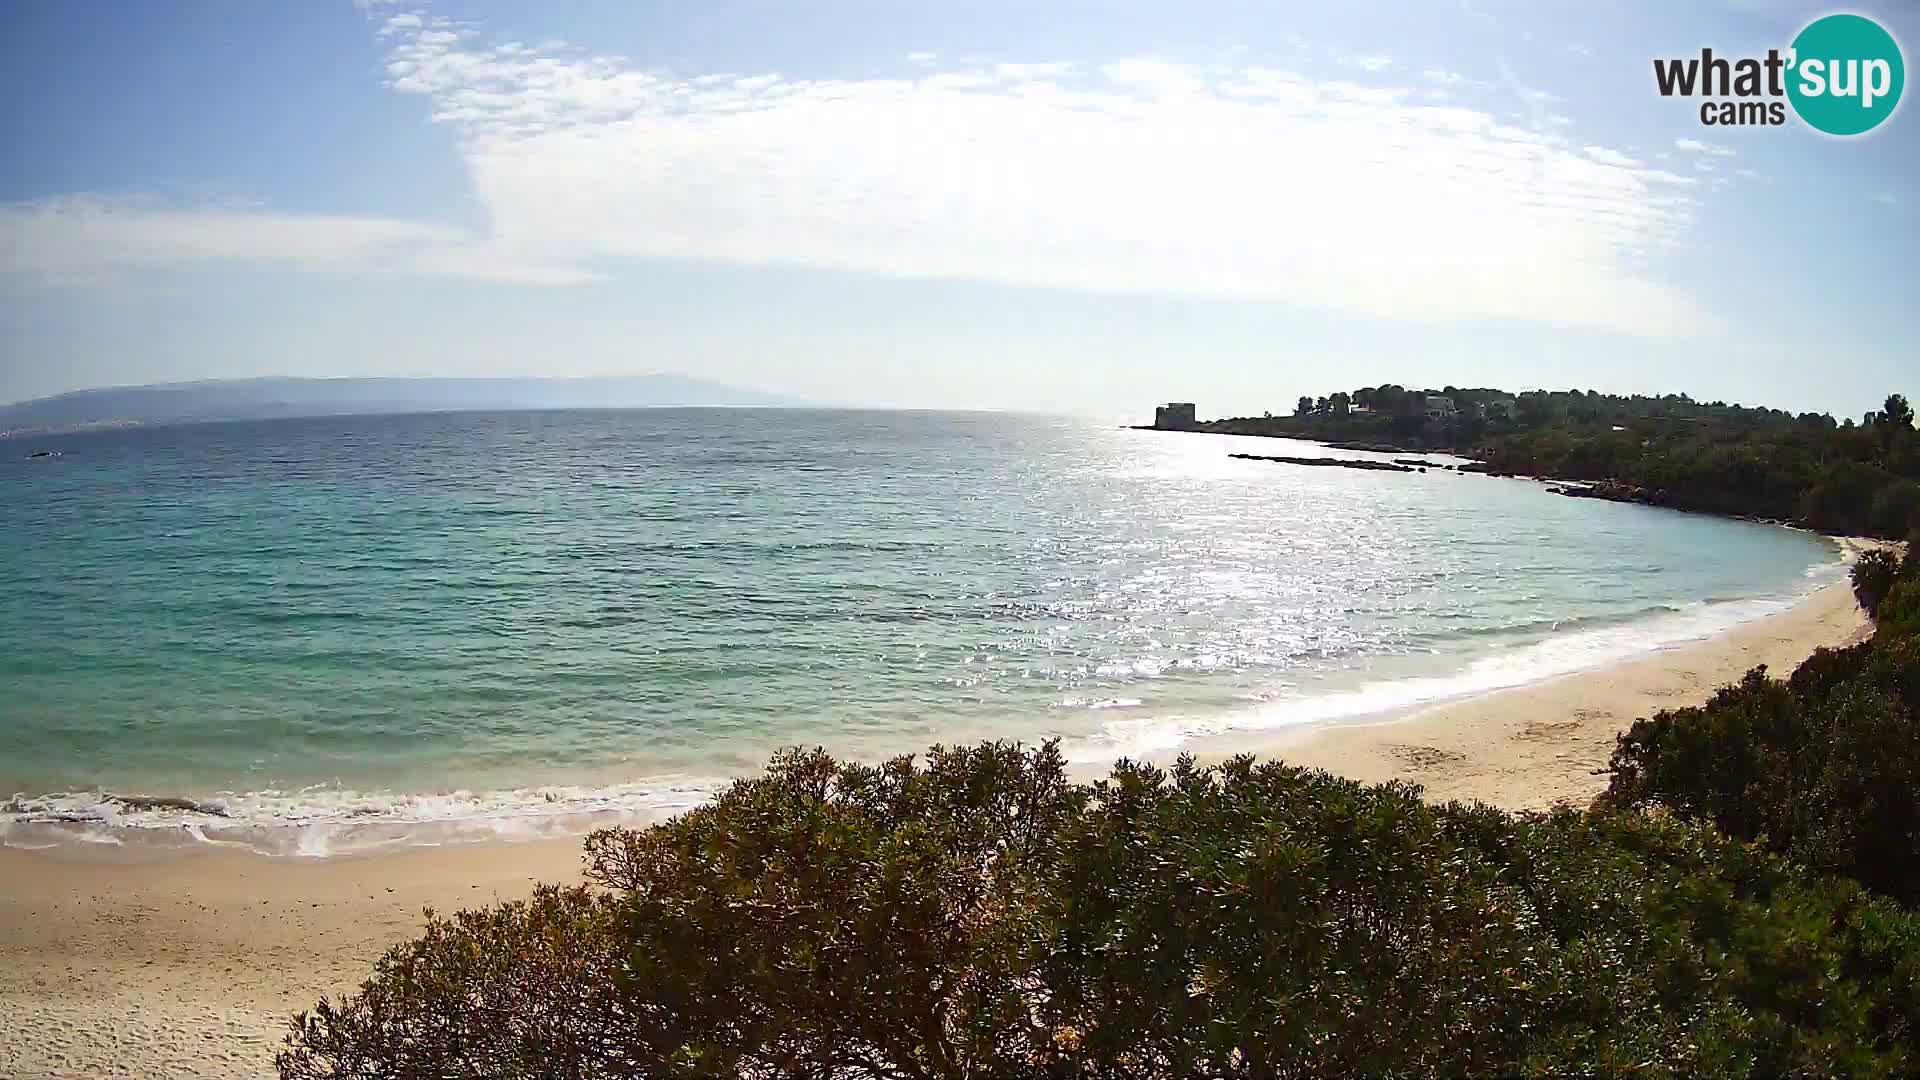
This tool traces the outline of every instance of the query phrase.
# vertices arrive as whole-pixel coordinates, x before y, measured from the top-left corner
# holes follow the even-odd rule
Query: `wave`
[[[0,847],[37,848],[68,842],[120,844],[130,839],[158,846],[216,845],[240,847],[266,854],[321,857],[391,846],[435,845],[456,841],[572,835],[599,824],[656,820],[702,804],[728,783],[718,778],[669,777],[640,782],[597,786],[554,785],[480,792],[464,790],[430,794],[364,792],[321,786],[197,797],[96,792],[64,792],[36,795],[17,794],[0,805]]]
[[[1140,707],[1145,704],[1144,699],[1132,697],[1089,698],[1075,695],[1070,695],[1055,703],[1054,707],[1058,709],[1075,709],[1093,711],[1112,709],[1128,709]]]
[[[1580,616],[1558,619],[1538,619],[1524,622],[1416,632],[1409,634],[1411,639],[1427,643],[1449,642],[1482,638],[1507,638],[1536,636],[1641,623],[1651,618],[1680,613],[1686,609],[1670,604],[1651,604],[1635,610],[1611,614]],[[1473,617],[1468,613],[1461,613],[1457,616],[1463,619]],[[1721,602],[1716,598],[1707,603]]]
[[[1805,596],[1801,594],[1707,602],[1628,621],[1600,620],[1600,624],[1554,634],[1531,644],[1483,656],[1452,673],[1383,680],[1336,692],[1264,702],[1252,708],[1193,716],[1140,716],[1106,721],[1095,734],[1068,743],[1062,748],[1070,760],[1084,764],[1126,757],[1148,757],[1173,752],[1192,740],[1231,734],[1272,731],[1319,723],[1390,718],[1429,707],[1605,667],[1720,634],[1743,624],[1785,611]]]

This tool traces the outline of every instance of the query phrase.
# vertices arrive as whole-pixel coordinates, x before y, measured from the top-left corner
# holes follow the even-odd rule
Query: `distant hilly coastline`
[[[708,407],[805,407],[809,402],[675,374],[585,378],[268,378],[206,381],[82,390],[0,407],[0,436],[107,427],[156,425],[210,421],[444,411],[591,408]]]

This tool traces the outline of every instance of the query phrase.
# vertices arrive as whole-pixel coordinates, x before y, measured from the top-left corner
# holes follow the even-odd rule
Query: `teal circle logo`
[[[1898,105],[1904,85],[1904,59],[1893,36],[1873,20],[1856,14],[1831,14],[1818,19],[1804,28],[1793,41],[1788,61],[1787,94],[1795,112],[1810,126],[1832,136],[1854,136],[1872,130],[1890,116]]]

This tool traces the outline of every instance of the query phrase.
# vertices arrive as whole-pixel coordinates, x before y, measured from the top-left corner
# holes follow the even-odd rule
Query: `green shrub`
[[[1567,811],[1540,818],[1420,800],[1417,787],[1363,785],[1244,757],[1212,769],[1121,765],[1095,785],[1069,784],[1058,751],[991,744],[865,767],[791,751],[711,804],[649,829],[601,831],[587,841],[589,889],[540,891],[532,901],[432,921],[424,938],[392,950],[357,996],[298,1018],[278,1066],[285,1077],[1286,1077],[1581,1074],[1650,1076],[1911,1075],[1920,1026],[1920,922],[1849,882],[1815,879],[1778,858],[1677,819]]]
[[[1920,575],[1907,574],[1893,584],[1880,604],[1876,618],[1879,634],[1886,636],[1920,636]]]
[[[1881,603],[1902,574],[1901,560],[1889,549],[1877,549],[1862,553],[1853,564],[1850,573],[1854,593],[1862,609],[1872,616],[1877,616]]]
[[[1757,667],[1739,684],[1722,689],[1704,706],[1665,711],[1636,723],[1616,741],[1607,800],[1620,807],[1661,806],[1684,817],[1706,820],[1737,839],[1755,840],[1818,871],[1850,876],[1909,905],[1920,904],[1920,727],[1913,706],[1920,701],[1920,638],[1887,631],[1885,621],[1875,641],[1848,649],[1817,651],[1786,683],[1772,679]],[[1885,613],[1919,595],[1903,580],[1882,606]]]

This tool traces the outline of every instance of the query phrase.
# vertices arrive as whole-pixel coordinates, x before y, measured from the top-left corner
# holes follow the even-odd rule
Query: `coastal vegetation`
[[[1194,423],[1191,430],[1315,439],[1360,446],[1451,450],[1479,459],[1478,471],[1597,483],[1602,497],[1794,523],[1823,531],[1901,539],[1920,528],[1920,439],[1907,398],[1890,394],[1881,408],[1854,419],[1694,400],[1686,395],[1624,396],[1577,390],[1510,394],[1498,390],[1450,387],[1415,391],[1389,384],[1321,398],[1299,398],[1292,416],[1241,417]]]
[[[1920,1075],[1920,936],[1920,638],[1885,616],[1920,591],[1920,560],[1861,559],[1854,579],[1881,624],[1872,642],[1817,653],[1783,682],[1758,669],[1702,707],[1661,712],[1619,738],[1609,791],[1590,808],[1528,814],[1424,801],[1414,785],[1366,785],[1246,756],[1209,768],[1121,763],[1097,783],[1072,783],[1057,748],[987,743],[865,766],[795,749],[700,808],[646,829],[604,829],[586,841],[587,886],[541,888],[530,900],[431,918],[423,936],[390,950],[358,993],[297,1017],[278,1064],[282,1077],[768,1077],[1546,1075],[1899,1077]]]
[[[1620,807],[1661,808],[1685,819],[1705,821],[1738,840],[1752,841],[1813,870],[1853,878],[1911,908],[1920,908],[1920,616],[1920,546],[1910,544],[1904,560],[1887,551],[1868,553],[1852,568],[1856,594],[1877,623],[1874,638],[1846,649],[1819,650],[1783,681],[1756,667],[1737,685],[1722,688],[1706,705],[1667,711],[1637,722],[1617,742],[1606,799]]]

